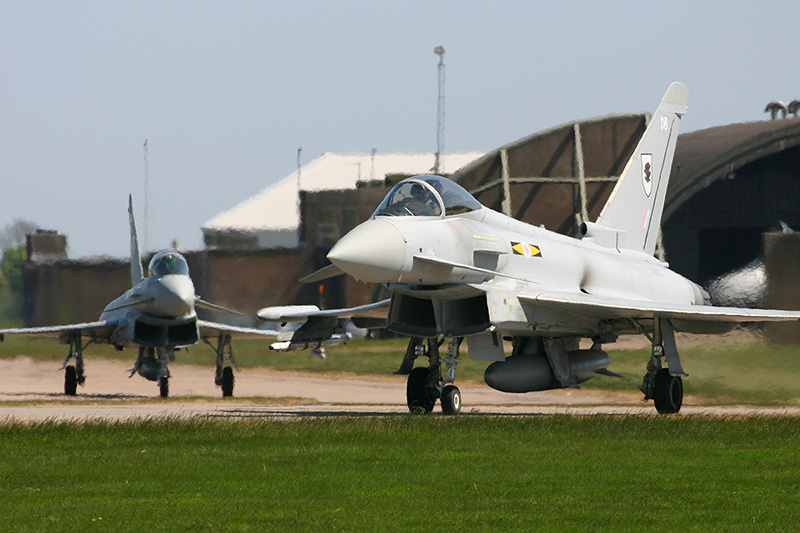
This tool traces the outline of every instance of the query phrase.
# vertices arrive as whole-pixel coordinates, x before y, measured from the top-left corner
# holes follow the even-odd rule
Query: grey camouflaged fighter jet
[[[131,199],[129,197],[129,212],[131,232],[131,274],[132,288],[107,305],[96,322],[25,328],[0,329],[0,342],[7,335],[54,336],[70,346],[63,367],[65,374],[64,391],[66,395],[76,395],[77,386],[85,383],[83,351],[91,343],[110,343],[120,350],[129,345],[137,345],[139,350],[134,366],[130,371],[130,378],[136,373],[149,380],[158,382],[160,397],[168,397],[170,375],[168,363],[174,359],[174,350],[192,345],[201,340],[217,351],[215,384],[221,387],[223,397],[232,396],[235,381],[233,370],[235,364],[231,342],[231,335],[246,337],[274,337],[276,333],[250,328],[236,327],[197,319],[195,306],[222,311],[231,311],[197,298],[186,260],[180,253],[172,250],[164,250],[154,255],[149,264],[147,278],[143,274]],[[216,347],[211,340],[216,339]]]
[[[800,320],[800,312],[711,306],[707,293],[698,285],[672,271],[654,255],[680,120],[687,111],[688,89],[678,82],[671,84],[596,222],[582,224],[580,240],[515,220],[484,207],[459,185],[439,176],[418,176],[401,181],[391,190],[370,219],[353,229],[329,251],[330,265],[306,278],[313,282],[343,272],[363,281],[385,284],[392,292],[387,321],[389,330],[412,337],[398,373],[408,374],[407,397],[409,408],[431,411],[438,398],[446,414],[460,411],[460,393],[453,383],[460,342],[466,337],[471,359],[493,361],[483,374],[487,384],[497,390],[519,393],[575,386],[599,374],[614,375],[603,347],[625,333],[643,333],[652,343],[652,352],[641,387],[646,399],[653,399],[658,413],[676,413],[682,406],[684,373],[676,346],[674,332],[715,333],[730,329],[736,322]],[[260,318],[319,321],[319,317],[303,309],[282,308],[278,314],[269,308],[259,311]],[[442,376],[439,346],[449,337],[445,360],[446,372]],[[414,367],[414,359],[422,354],[428,356],[428,367]],[[511,341],[513,349],[509,357],[504,353],[503,339]],[[581,338],[593,341],[589,349],[579,349]]]

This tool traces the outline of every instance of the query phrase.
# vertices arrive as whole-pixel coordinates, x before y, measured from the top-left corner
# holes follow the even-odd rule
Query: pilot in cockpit
[[[183,275],[189,275],[189,270],[188,265],[184,257],[179,253],[171,251],[163,251],[158,253],[152,258],[148,268],[148,272],[149,276],[162,277],[166,275],[176,274]]]
[[[431,193],[421,184],[416,183],[411,186],[411,196],[405,200],[404,206],[413,214],[417,216],[432,216],[438,214],[438,203]]]

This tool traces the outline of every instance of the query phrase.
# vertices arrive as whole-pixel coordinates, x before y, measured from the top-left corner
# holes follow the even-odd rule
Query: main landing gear
[[[76,331],[67,333],[66,342],[70,346],[62,368],[65,372],[64,387],[64,393],[68,396],[75,396],[77,393],[77,385],[83,386],[85,382],[84,367],[82,352],[91,341],[82,346],[81,331]]]
[[[217,354],[216,363],[215,384],[221,387],[223,397],[231,397],[233,393],[235,380],[234,373],[236,366],[231,343],[231,335],[219,333],[217,347],[204,337],[203,341],[215,350]]]
[[[429,338],[427,342],[427,351],[423,340],[412,336],[400,368],[395,374],[408,374],[407,385],[407,404],[411,412],[419,412],[428,413],[432,411],[437,399],[441,401],[442,411],[446,414],[458,414],[461,409],[461,397],[459,389],[453,384],[456,367],[460,361],[458,354],[462,338],[451,339],[448,344],[447,354],[444,360],[446,367],[445,378],[441,372],[441,360],[438,349],[445,339]],[[414,360],[421,355],[426,355],[430,361],[428,367],[414,367]]]
[[[687,376],[681,365],[674,338],[674,329],[667,319],[655,319],[654,324],[654,330],[652,338],[652,356],[647,366],[647,372],[640,387],[645,396],[645,400],[653,399],[658,414],[670,414],[679,412],[683,399],[683,390],[682,377]],[[667,368],[662,368],[662,357],[667,359]]]

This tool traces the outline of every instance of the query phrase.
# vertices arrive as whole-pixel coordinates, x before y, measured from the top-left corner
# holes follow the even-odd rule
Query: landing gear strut
[[[217,353],[216,364],[215,385],[222,387],[222,397],[232,397],[235,382],[234,371],[236,365],[232,348],[230,335],[221,333],[218,337],[217,346],[214,346],[207,338],[203,338],[204,342],[213,348]]]
[[[428,413],[432,411],[437,399],[441,399],[442,411],[446,414],[458,414],[461,409],[461,397],[459,389],[453,384],[456,366],[460,362],[458,351],[462,338],[449,340],[447,355],[444,359],[446,366],[446,374],[444,379],[441,372],[441,359],[439,355],[439,347],[442,342],[435,338],[428,339],[427,351],[423,342],[420,338],[412,337],[401,367],[395,374],[408,374],[407,387],[407,404],[411,412],[421,412]],[[413,367],[414,360],[421,355],[427,355],[429,362],[428,367]]]
[[[89,345],[84,346],[81,342],[81,335],[80,331],[68,333],[67,342],[69,345],[69,350],[62,367],[65,372],[64,391],[65,395],[71,396],[75,396],[77,392],[77,386],[85,384],[84,365],[82,355],[84,348]],[[75,359],[74,363],[70,364],[71,359]]]
[[[670,414],[679,412],[682,405],[683,395],[682,376],[686,376],[681,366],[674,338],[674,331],[668,320],[656,318],[654,322],[654,330],[652,339],[652,356],[647,366],[647,372],[640,387],[645,396],[645,400],[653,399],[658,414]],[[662,368],[662,358],[667,358],[668,368]]]

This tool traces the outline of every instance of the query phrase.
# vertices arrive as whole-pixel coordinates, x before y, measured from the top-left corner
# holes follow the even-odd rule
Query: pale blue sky
[[[394,3],[357,1],[321,2],[114,2],[1,0],[0,9],[0,228],[20,217],[68,235],[71,256],[128,254],[126,196],[133,192],[141,227],[144,183],[143,142],[148,138],[151,187],[149,249],[167,247],[173,238],[190,250],[201,246],[201,224],[295,170],[296,148],[302,146],[304,164],[325,152],[434,152],[436,128],[436,44],[446,45],[446,151],[489,150],[536,131],[576,119],[616,112],[653,111],[670,81],[680,80],[690,88],[689,113],[682,122],[682,132],[730,123],[765,119],[764,106],[769,100],[800,98],[800,48],[796,34],[800,10],[793,1],[731,2],[534,2],[407,1]]]

